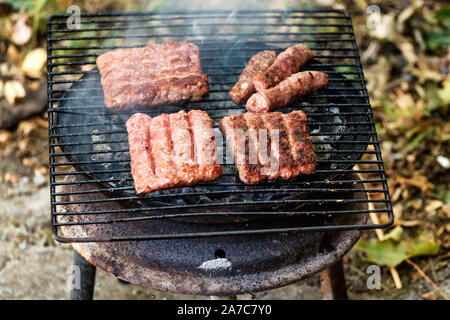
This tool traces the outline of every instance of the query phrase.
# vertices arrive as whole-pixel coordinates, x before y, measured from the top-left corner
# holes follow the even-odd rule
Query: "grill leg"
[[[73,286],[71,293],[71,300],[92,300],[93,296],[95,281],[96,267],[92,264],[84,259],[77,251],[74,251],[73,262],[74,266],[77,266],[79,271],[79,276],[80,278],[78,282],[79,286]]]
[[[323,295],[323,300],[347,300],[348,298],[346,289],[345,278],[342,260],[339,260],[338,262],[326,269],[321,272],[320,275],[321,287]]]

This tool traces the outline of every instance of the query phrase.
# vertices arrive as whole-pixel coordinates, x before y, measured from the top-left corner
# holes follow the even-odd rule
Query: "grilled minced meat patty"
[[[222,175],[222,168],[218,163],[215,139],[212,120],[205,111],[192,110],[188,113],[183,111],[173,114],[162,114],[153,118],[145,114],[139,113],[135,114],[129,118],[126,124],[130,148],[131,166],[136,193],[146,193],[169,188],[192,185],[197,183],[215,180]]]
[[[167,42],[160,44],[154,44],[140,48],[118,49],[104,53],[97,58],[97,64],[101,77],[101,82],[104,94],[104,102],[107,107],[113,109],[126,109],[145,106],[150,106],[187,101],[199,101],[209,92],[208,76],[202,73],[198,47],[194,44],[186,42]]]
[[[272,88],[259,91],[251,96],[246,105],[246,110],[253,112],[266,112],[280,109],[289,105],[289,104],[311,92],[324,87],[328,84],[328,75],[322,72],[316,71],[306,71],[294,74],[289,77],[274,87]]]
[[[247,184],[257,184],[266,178],[271,179],[289,179],[302,174],[310,174],[315,172],[316,158],[312,146],[311,139],[307,131],[307,124],[306,115],[301,111],[294,111],[288,114],[283,114],[279,112],[257,113],[249,112],[242,114],[227,116],[220,121],[220,128],[227,141],[227,147],[231,149],[234,156],[235,164],[238,168],[240,180]]]

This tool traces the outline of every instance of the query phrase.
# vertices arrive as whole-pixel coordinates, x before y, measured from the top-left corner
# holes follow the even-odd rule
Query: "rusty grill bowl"
[[[177,293],[195,295],[211,295],[226,296],[267,290],[290,284],[305,278],[331,265],[341,258],[349,251],[360,236],[360,230],[350,230],[343,232],[320,232],[225,236],[212,239],[191,238],[187,239],[171,239],[155,241],[125,241],[118,243],[73,243],[74,248],[89,261],[98,267],[124,280],[149,288]],[[182,223],[175,221],[140,221],[117,223],[110,225],[100,225],[95,223],[99,217],[85,216],[61,217],[67,223],[76,223],[71,227],[67,226],[61,227],[66,238],[85,238],[100,237],[105,238],[131,234],[142,235],[158,233],[182,233],[191,232],[200,233],[225,231],[229,226],[222,224],[211,225]],[[300,225],[305,227],[319,223],[335,224],[364,224],[367,219],[367,214],[353,215],[342,215],[338,216],[309,218],[299,217],[268,222],[274,225],[281,226]],[[357,203],[329,204],[328,208],[332,210],[339,206],[344,210],[367,210],[367,202]],[[66,211],[94,209],[106,209],[98,204],[77,204],[63,206]],[[99,186],[83,184],[79,185],[74,184],[62,187],[63,191],[80,193]],[[87,197],[80,195],[64,196],[61,201],[107,198],[107,194],[100,193],[94,194],[90,193]],[[206,263],[212,264],[216,258],[226,259],[230,267],[209,269],[200,267]],[[233,230],[245,230],[249,228],[260,228],[268,223],[264,219],[251,222],[249,226],[233,225]],[[129,213],[125,211],[114,215],[103,215],[101,219],[139,218],[140,214]],[[343,198],[367,200],[362,188],[360,193],[342,194]],[[85,176],[71,176],[65,181],[86,182]],[[347,180],[358,179],[356,175],[348,175]],[[120,210],[121,206],[115,202],[111,207]]]

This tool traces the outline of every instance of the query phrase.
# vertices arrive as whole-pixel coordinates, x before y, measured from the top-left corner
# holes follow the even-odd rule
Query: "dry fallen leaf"
[[[370,35],[378,39],[386,39],[391,40],[398,35],[395,29],[395,13],[390,13],[388,14],[380,14],[380,19],[376,26],[373,30],[369,30]]]
[[[431,190],[434,189],[434,185],[430,182],[429,183],[428,178],[422,175],[417,172],[414,172],[412,178],[406,178],[400,175],[395,177],[394,179],[394,183],[399,183],[403,185],[410,186],[414,186],[422,190],[422,192],[427,193]]]
[[[11,137],[11,133],[9,131],[5,130],[0,130],[0,147],[3,147],[10,141]]]
[[[28,136],[31,132],[37,129],[37,126],[35,122],[31,121],[21,121],[18,126],[17,131],[20,135],[24,136]]]
[[[361,58],[364,64],[365,63],[370,59],[376,57],[378,57],[378,53],[380,49],[381,46],[379,41],[374,40],[370,42],[370,43],[366,50],[362,53]]]
[[[438,91],[438,95],[440,99],[441,99],[443,103],[449,105],[450,103],[450,77],[448,74],[447,77],[445,81],[443,81],[442,85],[442,89],[439,89]]]
[[[26,157],[22,159],[22,162],[21,160],[23,166],[35,166],[38,162],[39,160],[35,157]]]
[[[433,291],[429,291],[431,292],[423,293],[421,297],[426,300],[436,300],[438,299],[438,295]]]
[[[30,119],[36,123],[36,125],[37,125],[42,128],[48,128],[48,121],[40,117],[33,117],[35,118]]]
[[[19,181],[19,177],[17,175],[9,173],[8,171],[4,176],[3,179],[6,182],[13,183],[17,183]]]
[[[425,207],[425,211],[428,213],[430,213],[438,209],[443,206],[443,202],[439,200],[431,200]]]
[[[4,95],[6,99],[9,103],[10,105],[14,105],[17,99],[20,99],[25,97],[26,96],[26,92],[22,85],[19,81],[15,80],[11,80],[13,81],[7,81],[4,85]]]
[[[385,223],[389,222],[389,218],[388,214],[384,213],[382,214],[380,214],[379,217],[379,222],[384,224]]]
[[[23,58],[21,53],[17,50],[16,46],[12,45],[9,45],[6,53],[8,61],[16,65],[17,65],[21,62]]]
[[[84,71],[89,71],[95,68],[97,66],[93,65],[87,64],[89,65],[85,65],[81,66],[81,70]]]
[[[36,81],[32,81],[30,84],[30,88],[32,91],[36,91],[39,90],[40,86],[40,83],[37,79]]]
[[[5,62],[0,64],[0,75],[3,76],[7,77],[16,78],[20,77],[22,75],[20,70],[14,65],[8,62]]]
[[[405,110],[415,105],[415,102],[411,95],[400,90],[398,90],[396,91],[397,97],[395,103],[400,109]]]
[[[397,203],[393,206],[393,210],[394,216],[396,221],[399,221],[402,217],[403,211],[403,207],[401,203]]]
[[[367,88],[373,95],[375,99],[379,98],[385,94],[385,89],[387,81],[390,77],[391,67],[391,63],[384,57],[380,57],[377,63],[369,68],[365,69],[365,74],[367,81]]]
[[[418,58],[416,54],[415,55],[414,47],[412,43],[405,40],[406,39],[402,39],[396,42],[397,46],[401,51],[403,55],[408,62],[408,63],[413,64],[417,62]]]
[[[436,66],[433,65],[428,62],[424,57],[421,57],[417,59],[417,68],[413,68],[411,71],[411,74],[419,78],[419,82],[422,83],[427,80],[431,80],[437,82],[443,81],[445,79],[445,75],[444,75],[436,70]]]
[[[28,149],[28,140],[26,139],[22,139],[17,142],[17,145],[20,151],[24,151]]]
[[[11,35],[12,33],[13,28],[13,24],[11,20],[9,19],[5,19],[2,28],[2,33],[6,35]]]
[[[29,52],[26,56],[24,60],[21,68],[23,73],[28,76],[32,78],[40,78],[42,74],[41,71],[45,64],[47,57],[46,50],[42,48],[38,48]]]
[[[415,68],[411,70],[411,74],[419,78],[420,83],[422,83],[427,80],[431,80],[434,81],[439,82],[443,79],[443,75],[435,71],[429,69]]]
[[[48,172],[47,168],[43,166],[38,163],[35,167],[34,170],[34,176],[42,175],[46,175]]]
[[[398,219],[397,224],[403,227],[414,227],[422,224],[422,221],[420,220],[399,220]]]
[[[403,33],[405,30],[405,23],[414,13],[416,9],[416,7],[411,5],[407,7],[398,15],[397,20],[397,30],[401,33]]]
[[[393,203],[397,202],[397,201],[400,197],[401,194],[403,190],[403,188],[399,187],[397,188],[396,188],[392,196],[391,195],[391,200]]]
[[[27,25],[26,23],[28,19],[28,16],[24,15],[20,16],[19,16],[16,22],[13,27],[11,36],[11,40],[16,44],[19,45],[23,45],[27,43],[31,38],[32,34],[32,28]]]
[[[442,212],[446,214],[447,218],[450,218],[450,204],[448,204],[444,205],[441,209]]]

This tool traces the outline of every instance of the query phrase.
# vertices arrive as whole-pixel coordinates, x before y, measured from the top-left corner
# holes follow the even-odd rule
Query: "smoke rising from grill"
[[[226,1],[220,0],[211,0],[207,1],[201,0],[181,1],[177,0],[138,0],[139,6],[145,10],[157,11],[158,12],[171,10],[172,11],[176,11],[187,12],[195,10],[232,10],[236,11],[241,10],[279,10],[298,9],[302,8],[305,9],[314,7],[316,5],[316,1],[312,0],[237,0],[230,0]]]

